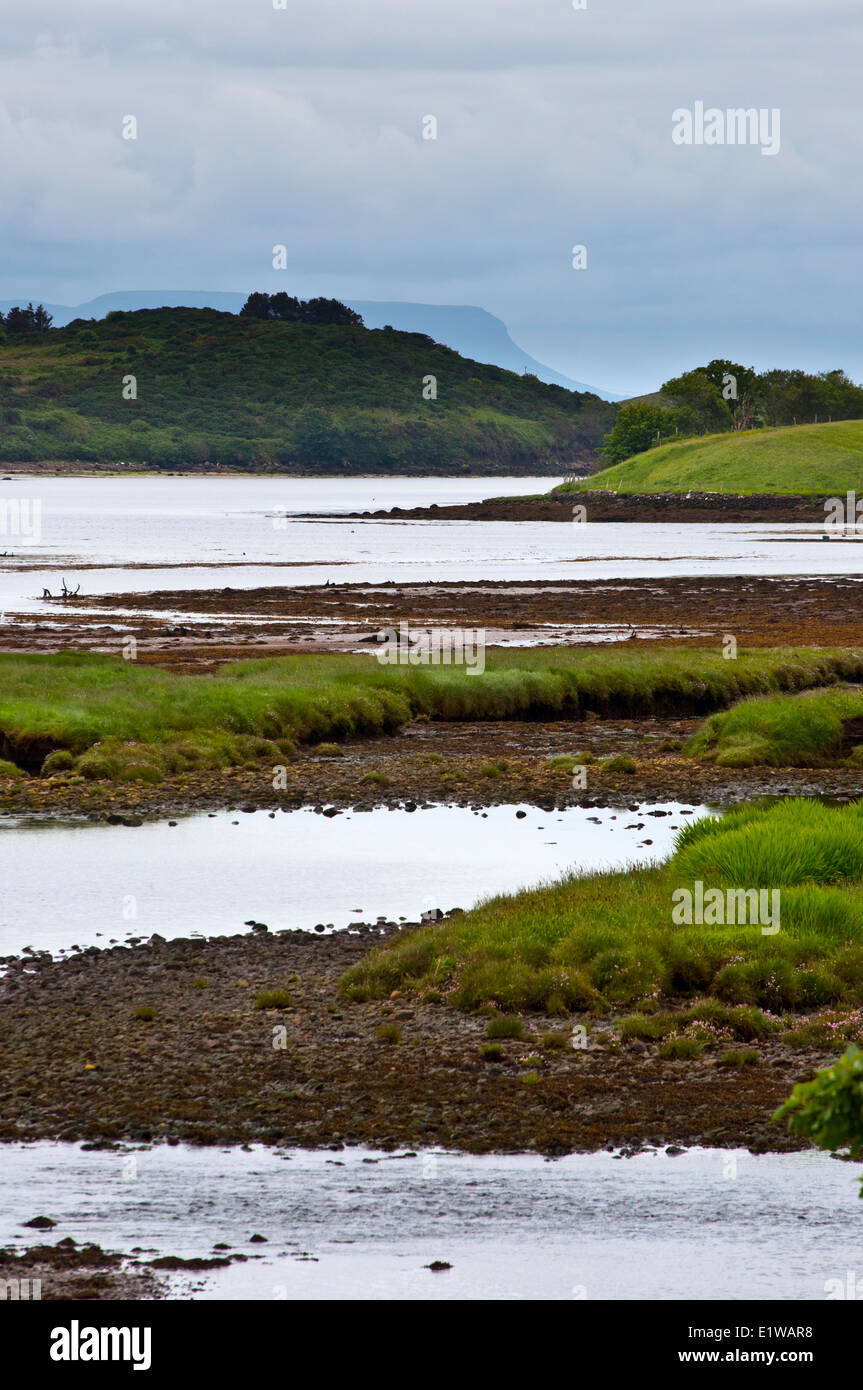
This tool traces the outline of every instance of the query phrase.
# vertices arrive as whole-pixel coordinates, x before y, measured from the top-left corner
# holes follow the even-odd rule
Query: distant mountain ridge
[[[513,341],[504,321],[480,308],[472,306],[440,305],[395,301],[346,300],[345,303],[361,315],[367,327],[374,329],[389,325],[400,331],[426,334],[467,358],[521,373],[530,372],[544,382],[580,392],[590,392],[614,402],[623,398],[599,388],[573,380],[531,357]],[[211,308],[237,314],[247,298],[246,294],[231,292],[144,291],[125,291],[104,294],[76,306],[44,303],[57,328],[64,326],[76,318],[104,318],[109,312],[170,307]],[[0,311],[4,312],[23,301],[19,299],[0,300]]]

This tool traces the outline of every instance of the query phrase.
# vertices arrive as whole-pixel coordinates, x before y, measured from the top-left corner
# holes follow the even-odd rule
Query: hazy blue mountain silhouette
[[[573,390],[593,392],[604,399],[618,400],[623,398],[600,388],[575,381],[532,358],[513,341],[504,322],[481,308],[470,306],[438,305],[393,301],[345,300],[362,317],[367,327],[375,329],[390,325],[397,330],[424,333],[467,358],[518,372],[529,371],[543,381]],[[114,310],[172,307],[212,308],[238,314],[247,296],[243,293],[213,292],[128,291],[104,294],[77,306],[45,304],[57,327],[63,326],[75,318],[101,318]],[[0,300],[0,309],[5,313],[9,307],[22,303],[21,299]]]

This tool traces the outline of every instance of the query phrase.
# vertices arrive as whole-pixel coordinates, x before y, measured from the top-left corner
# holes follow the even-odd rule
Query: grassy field
[[[10,336],[0,350],[0,461],[76,460],[174,468],[205,464],[328,473],[564,471],[571,462],[591,460],[614,419],[616,407],[591,394],[573,392],[504,369],[471,361],[424,335],[352,326],[324,326],[258,321],[212,310],[167,309],[112,313],[103,321],[78,321],[39,337]],[[131,374],[137,379],[137,398],[123,399],[124,379]],[[437,399],[423,398],[424,381],[433,376],[437,383]]]
[[[696,492],[748,494],[823,494],[843,496],[849,490],[863,490],[863,420],[830,423],[706,436],[674,444],[665,444],[592,475],[589,479],[562,485],[562,490],[602,489],[625,493]]]
[[[847,734],[846,720],[863,720],[863,694],[856,691],[833,690],[795,696],[770,696],[745,700],[728,710],[711,716],[685,747],[686,754],[727,767],[770,766],[794,766],[813,767],[835,765],[840,761],[852,766],[863,767],[863,725],[857,734]]]
[[[798,691],[863,677],[863,656],[843,651],[760,649],[726,662],[718,652],[655,648],[642,651],[521,650],[491,654],[483,674],[471,675],[463,667],[380,665],[373,656],[299,656],[232,663],[215,675],[182,676],[106,656],[70,653],[53,656],[0,655],[0,757],[28,772],[64,773],[98,779],[157,781],[170,774],[205,767],[284,762],[294,744],[391,731],[418,715],[445,720],[580,717],[587,713],[623,716],[664,713],[709,713],[755,692]]]
[[[839,809],[793,799],[766,808],[746,808],[690,825],[679,835],[674,856],[667,864],[623,872],[566,878],[554,884],[488,900],[467,914],[418,931],[367,956],[344,976],[341,989],[349,998],[385,997],[398,988],[445,1001],[462,1010],[538,1011],[553,1015],[578,1011],[598,1015],[637,1010],[624,1024],[624,1035],[660,1038],[689,1029],[689,1024],[743,1038],[778,1027],[775,1015],[827,1007],[856,1011],[863,1002],[863,806],[856,804]],[[764,935],[759,925],[678,925],[672,919],[672,893],[699,880],[708,886],[779,889],[781,905],[779,931]]]

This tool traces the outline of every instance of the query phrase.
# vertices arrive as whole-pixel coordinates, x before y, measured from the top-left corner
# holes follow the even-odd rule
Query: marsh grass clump
[[[720,1066],[734,1068],[742,1068],[759,1065],[760,1061],[759,1054],[754,1050],[749,1049],[741,1051],[731,1050],[725,1053],[720,1060]]]
[[[624,1018],[620,1024],[620,1035],[622,1042],[634,1040],[660,1042],[671,1036],[688,1030],[704,1042],[725,1038],[747,1041],[765,1036],[780,1026],[760,1009],[749,1006],[738,1007],[722,1005],[714,999],[707,999],[692,1007],[647,1015],[640,1013]]]
[[[352,737],[389,733],[419,717],[440,720],[618,717],[669,713],[707,715],[753,696],[770,696],[863,679],[863,654],[838,650],[742,650],[733,664],[713,652],[672,647],[641,651],[504,650],[489,654],[483,679],[477,682],[462,667],[383,667],[372,655],[316,654],[264,658],[225,664],[212,676],[180,674],[92,653],[0,654],[0,737],[7,761],[29,773],[39,773],[47,756],[62,750],[72,755],[78,774],[96,780],[147,777],[157,768],[165,777],[213,767],[254,765],[265,758],[278,765],[298,743],[309,745],[319,757],[343,757],[341,742]],[[817,696],[806,716],[822,728],[821,698]],[[701,742],[712,747],[720,735],[706,725]],[[494,759],[484,765],[507,771],[505,759]],[[842,724],[839,716],[830,716],[834,735]],[[784,723],[789,729],[800,716],[799,708]]]
[[[516,1039],[524,1036],[524,1024],[520,1018],[509,1016],[499,1016],[491,1019],[487,1027],[487,1038],[492,1039]]]
[[[150,1006],[137,1006],[134,1011],[134,1017],[138,1020],[144,1022],[151,1022],[155,1020],[156,1016],[156,1012],[154,1008]]]
[[[402,1034],[401,1028],[395,1023],[382,1024],[377,1030],[376,1035],[378,1040],[392,1045],[396,1044],[401,1040]]]
[[[637,772],[637,764],[629,755],[623,754],[617,754],[604,759],[601,764],[602,769],[612,772],[620,772],[631,774]]]
[[[787,766],[821,767],[844,762],[851,767],[861,766],[861,746],[847,743],[845,721],[859,720],[863,713],[863,694],[839,687],[826,691],[807,691],[801,694],[769,694],[742,700],[729,709],[710,716],[685,745],[686,755],[724,767]]]
[[[577,762],[576,755],[568,754],[559,754],[545,759],[545,766],[551,771],[559,772],[567,774],[572,774]]]
[[[364,774],[360,780],[363,783],[384,788],[391,786],[391,779],[381,771],[373,770]]]
[[[74,755],[67,749],[59,749],[47,755],[41,767],[41,775],[47,777],[73,770],[75,763]]]
[[[14,763],[0,758],[0,778],[17,779],[24,776],[24,771]]]
[[[701,1054],[703,1046],[697,1039],[677,1037],[668,1040],[661,1045],[659,1054],[663,1059],[680,1060],[696,1060]]]
[[[290,994],[280,988],[258,993],[255,1006],[257,1010],[280,1009],[291,1007],[292,1002]]]
[[[502,1061],[504,1056],[503,1050],[499,1043],[486,1043],[480,1050],[480,1055],[481,1059],[488,1062],[491,1061],[495,1062]]]
[[[777,1015],[831,1007],[847,1011],[863,1004],[863,805],[831,807],[807,800],[787,800],[767,806],[747,807],[688,825],[678,836],[675,854],[666,864],[627,871],[568,876],[553,884],[487,900],[468,913],[396,939],[369,953],[346,973],[340,987],[349,998],[386,998],[395,989],[441,991],[450,1005],[467,1012],[495,1010],[488,1037],[517,1036],[506,1019],[523,1013],[601,1015],[627,1013],[620,1030],[622,1043],[637,1038],[661,1044],[682,1034],[704,1046],[756,1041],[775,1029]],[[770,935],[746,921],[734,925],[680,924],[672,919],[672,894],[695,879],[724,888],[741,884],[781,893],[781,930]]]
[[[544,1034],[542,1038],[542,1044],[543,1050],[547,1052],[564,1051],[569,1047],[571,1040],[571,1034],[561,1031],[557,1031]]]
[[[482,765],[479,770],[479,776],[492,779],[497,779],[509,770],[510,763],[504,759],[497,759],[489,762]]]

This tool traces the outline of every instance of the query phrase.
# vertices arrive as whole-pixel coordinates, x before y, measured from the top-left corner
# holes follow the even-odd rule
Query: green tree
[[[302,318],[305,323],[316,325],[352,325],[361,326],[363,322],[361,316],[338,300],[320,297],[311,299],[301,305]]]
[[[833,1067],[821,1070],[812,1081],[796,1084],[788,1100],[775,1112],[774,1120],[787,1120],[789,1129],[798,1134],[812,1139],[817,1146],[834,1152],[846,1147],[855,1160],[863,1156],[863,1051],[853,1044]],[[861,1197],[863,1197],[863,1178],[861,1178]]]
[[[750,428],[755,422],[758,408],[758,377],[753,368],[748,368],[726,359],[713,359],[704,370],[705,376],[719,391],[732,413],[732,429],[737,430]]]
[[[306,407],[297,414],[293,427],[295,454],[298,461],[310,465],[323,465],[341,460],[344,454],[344,443],[340,430],[327,411],[317,407]]]
[[[271,318],[270,297],[267,293],[253,292],[248,297],[240,312],[240,316],[265,320]]]
[[[607,464],[615,464],[655,446],[661,439],[674,433],[676,418],[674,413],[645,402],[632,402],[621,407],[614,426],[605,439],[602,452]]]
[[[723,398],[721,380],[712,379],[706,368],[699,368],[683,374],[664,383],[661,389],[664,396],[670,399],[679,410],[681,423],[690,431],[712,433],[730,429],[733,422],[733,414],[728,402]]]

